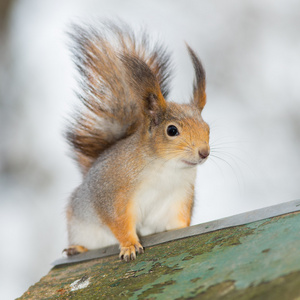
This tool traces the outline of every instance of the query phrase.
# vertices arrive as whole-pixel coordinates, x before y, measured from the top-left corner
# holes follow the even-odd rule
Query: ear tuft
[[[143,101],[144,111],[146,115],[154,125],[158,125],[166,109],[167,104],[163,96],[157,79],[151,70],[146,63],[137,56],[129,55],[121,55],[121,60],[125,67],[127,79],[132,89],[132,96],[136,97],[138,101]]]
[[[202,111],[206,103],[206,94],[205,90],[206,86],[206,80],[205,71],[203,66],[200,60],[195,53],[190,47],[187,43],[186,46],[187,46],[189,53],[190,57],[191,57],[195,73],[195,78],[193,86],[193,96],[192,103],[193,103]]]

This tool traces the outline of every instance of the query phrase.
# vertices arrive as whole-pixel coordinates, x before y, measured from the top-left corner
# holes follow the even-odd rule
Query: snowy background
[[[187,41],[201,58],[207,72],[208,103],[203,113],[204,118],[211,126],[211,140],[215,156],[200,168],[196,185],[197,195],[193,224],[200,223],[254,209],[300,198],[300,2],[295,0],[265,1],[254,0],[170,1],[145,1],[53,0],[0,0],[0,216],[0,299],[12,299],[19,296],[32,284],[49,271],[51,262],[60,257],[62,249],[67,245],[67,239],[64,209],[68,196],[80,181],[80,174],[72,160],[67,156],[68,148],[62,136],[65,125],[65,119],[76,100],[73,91],[75,85],[74,70],[68,50],[66,32],[70,23],[74,21],[120,17],[134,27],[146,26],[153,36],[159,36],[173,53],[173,59],[176,70],[171,98],[176,101],[187,101],[192,91],[193,70],[183,41]]]

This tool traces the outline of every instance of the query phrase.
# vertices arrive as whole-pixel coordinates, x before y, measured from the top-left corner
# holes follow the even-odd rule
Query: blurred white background
[[[300,4],[297,0],[261,1],[257,0],[165,1],[77,0],[0,0],[0,209],[0,299],[11,299],[20,296],[29,286],[37,281],[50,270],[50,263],[61,255],[61,251],[67,244],[64,209],[68,196],[80,181],[80,174],[75,164],[67,155],[69,150],[62,136],[65,126],[65,119],[76,100],[73,91],[75,86],[73,65],[67,47],[67,31],[71,22],[76,21],[119,17],[136,28],[144,26],[155,36],[159,36],[173,53],[173,60],[176,70],[170,99],[177,101],[187,101],[192,92],[193,69],[183,41],[187,41],[201,58],[207,72],[208,103],[203,113],[205,119],[211,126],[211,141],[217,157],[211,157],[207,163],[199,168],[199,174],[196,185],[197,195],[193,224],[200,223],[254,209],[300,198]]]

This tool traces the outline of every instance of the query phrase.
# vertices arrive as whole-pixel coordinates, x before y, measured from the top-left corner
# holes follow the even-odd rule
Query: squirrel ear
[[[192,102],[202,111],[206,103],[206,94],[205,90],[206,84],[206,80],[205,71],[202,65],[200,60],[195,53],[190,47],[187,43],[186,45],[188,49],[189,53],[189,54],[192,60],[194,69],[195,71],[195,78],[193,86],[193,97]]]
[[[160,122],[166,110],[167,105],[165,100],[163,96],[157,79],[151,70],[145,62],[136,56],[124,54],[120,56],[120,58],[124,65],[126,70],[126,76],[125,81],[129,83],[129,86],[133,89],[131,95],[137,98],[137,101],[143,100],[143,106],[145,115],[147,116],[154,125],[158,125]]]

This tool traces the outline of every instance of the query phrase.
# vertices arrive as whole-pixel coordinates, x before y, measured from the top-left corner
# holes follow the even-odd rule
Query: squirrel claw
[[[140,253],[138,254],[144,253],[144,249],[142,245],[139,243],[135,244],[128,247],[121,247],[121,250],[119,256],[120,259],[125,261],[128,262],[131,260],[135,260],[136,258],[136,253]]]
[[[144,249],[142,245],[140,245],[137,250],[138,253],[140,254],[144,253]]]

